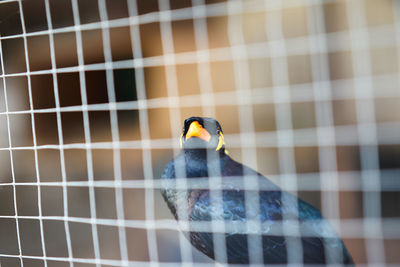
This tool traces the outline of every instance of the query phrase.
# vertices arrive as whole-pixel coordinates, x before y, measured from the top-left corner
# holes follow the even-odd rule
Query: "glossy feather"
[[[257,172],[235,161],[224,153],[224,149],[217,152],[211,152],[204,149],[184,149],[175,159],[168,163],[162,176],[163,181],[169,181],[176,178],[185,178],[189,181],[195,181],[200,178],[218,175],[222,176],[222,213],[211,199],[209,190],[201,189],[194,189],[187,192],[168,186],[162,190],[162,194],[175,218],[179,219],[179,209],[185,207],[190,222],[201,221],[221,220],[233,222],[245,222],[249,219],[259,219],[262,224],[263,231],[261,235],[263,259],[263,264],[283,264],[288,262],[287,242],[295,237],[272,234],[274,229],[282,230],[281,226],[286,223],[288,219],[296,220],[300,226],[298,230],[302,235],[301,239],[296,240],[302,244],[303,256],[303,263],[314,264],[337,263],[335,255],[342,255],[344,264],[354,264],[344,245],[333,229],[316,208],[293,195],[283,191],[279,187]],[[246,234],[233,232],[225,234],[228,263],[236,263],[249,264],[249,259],[247,237],[256,233],[250,233]],[[192,231],[184,234],[196,248],[211,258],[215,259],[213,241],[213,233]],[[248,176],[255,176],[261,190],[248,193],[248,197],[258,193],[259,203],[259,209],[251,208],[246,210],[246,203],[245,192],[238,187],[237,180],[241,185]],[[331,257],[326,257],[325,249],[329,249]],[[235,178],[236,184],[231,182]],[[282,199],[286,201],[282,206]]]

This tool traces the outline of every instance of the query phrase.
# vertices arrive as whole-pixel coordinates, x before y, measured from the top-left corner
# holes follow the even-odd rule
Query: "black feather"
[[[263,226],[267,226],[262,233],[231,233],[221,234],[191,231],[184,234],[196,248],[211,258],[215,259],[214,242],[215,235],[222,235],[226,243],[226,256],[228,263],[249,264],[248,236],[255,235],[261,238],[263,257],[263,264],[284,264],[288,262],[288,242],[294,240],[302,244],[302,263],[311,264],[342,263],[352,265],[353,261],[340,238],[336,235],[333,229],[322,217],[320,213],[316,208],[293,195],[283,191],[276,185],[257,172],[235,161],[226,154],[223,147],[219,152],[205,144],[206,148],[194,149],[183,149],[175,159],[168,163],[162,176],[163,181],[173,181],[177,178],[187,179],[192,182],[200,181],[202,177],[206,177],[211,184],[216,175],[222,177],[222,210],[215,209],[215,203],[211,202],[210,189],[193,189],[183,192],[173,186],[166,186],[161,192],[175,218],[179,220],[179,208],[186,207],[187,219],[192,222],[201,221],[221,220],[233,222],[246,222],[250,218],[260,220]],[[252,208],[246,210],[246,198],[245,191],[240,188],[247,176],[256,177],[260,190],[256,192],[259,199],[259,208]],[[222,131],[218,122],[210,118],[193,117],[186,120],[183,132],[185,136],[191,122],[196,120],[212,135],[217,135],[216,129]],[[271,234],[273,229],[282,232],[282,225],[288,219],[296,220],[300,226],[300,237]],[[327,257],[325,250],[331,252],[327,255],[341,255],[342,262],[335,262],[338,257]],[[281,205],[284,197],[285,205]]]

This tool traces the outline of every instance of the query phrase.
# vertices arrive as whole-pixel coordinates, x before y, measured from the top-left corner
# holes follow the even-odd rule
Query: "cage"
[[[185,238],[159,192],[162,187],[160,178],[166,164],[180,151],[179,139],[184,119],[196,115],[216,118],[223,127],[226,144],[232,158],[260,172],[282,188],[316,206],[333,226],[346,245],[357,266],[399,266],[400,239],[400,2],[393,0],[244,0],[5,0],[0,2],[0,267],[15,266],[214,266],[219,265],[195,249]]]

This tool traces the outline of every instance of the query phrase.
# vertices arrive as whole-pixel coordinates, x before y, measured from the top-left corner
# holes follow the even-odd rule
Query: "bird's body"
[[[245,223],[250,220],[256,220],[260,222],[260,230],[246,232],[233,230],[224,234],[226,249],[226,258],[228,263],[239,263],[246,264],[250,263],[248,244],[248,236],[260,237],[262,249],[262,263],[269,264],[283,264],[288,262],[288,244],[294,242],[301,245],[302,251],[301,255],[302,263],[311,264],[339,263],[352,264],[352,260],[341,240],[336,235],[334,230],[322,217],[319,211],[311,205],[291,194],[283,191],[276,185],[254,170],[235,161],[226,153],[219,136],[218,150],[211,149],[217,145],[212,144],[213,132],[209,141],[201,140],[207,138],[196,138],[192,144],[188,144],[191,137],[187,138],[188,129],[193,121],[198,121],[209,132],[214,131],[209,123],[204,123],[204,118],[193,117],[186,120],[183,136],[183,150],[175,159],[168,163],[162,176],[163,181],[173,181],[177,178],[183,178],[192,185],[199,184],[205,178],[211,189],[214,182],[218,182],[221,194],[222,202],[215,201],[212,196],[212,190],[202,187],[194,187],[185,191],[170,185],[165,187],[162,191],[163,196],[176,219],[185,219],[180,217],[184,213],[189,222],[209,222],[216,220],[234,223]],[[211,258],[215,259],[213,232],[193,230],[185,234],[190,241],[192,245]],[[257,183],[256,188],[247,191],[243,190],[246,179],[252,179],[252,183]],[[296,229],[301,237],[285,235],[282,233],[288,228]],[[218,123],[216,133],[223,134]],[[201,141],[207,142],[204,148]]]

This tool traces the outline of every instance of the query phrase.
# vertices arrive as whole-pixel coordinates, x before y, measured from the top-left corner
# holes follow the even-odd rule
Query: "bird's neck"
[[[223,169],[225,158],[227,157],[225,153],[221,153],[221,151],[210,150],[204,149],[186,149],[183,151],[185,162],[186,170],[186,174],[190,177],[200,177],[213,176],[220,175],[222,169]]]
[[[217,161],[219,160],[226,155],[222,149],[218,151],[217,151],[213,149],[184,149],[183,152],[185,156],[185,158],[200,162],[208,162]]]

